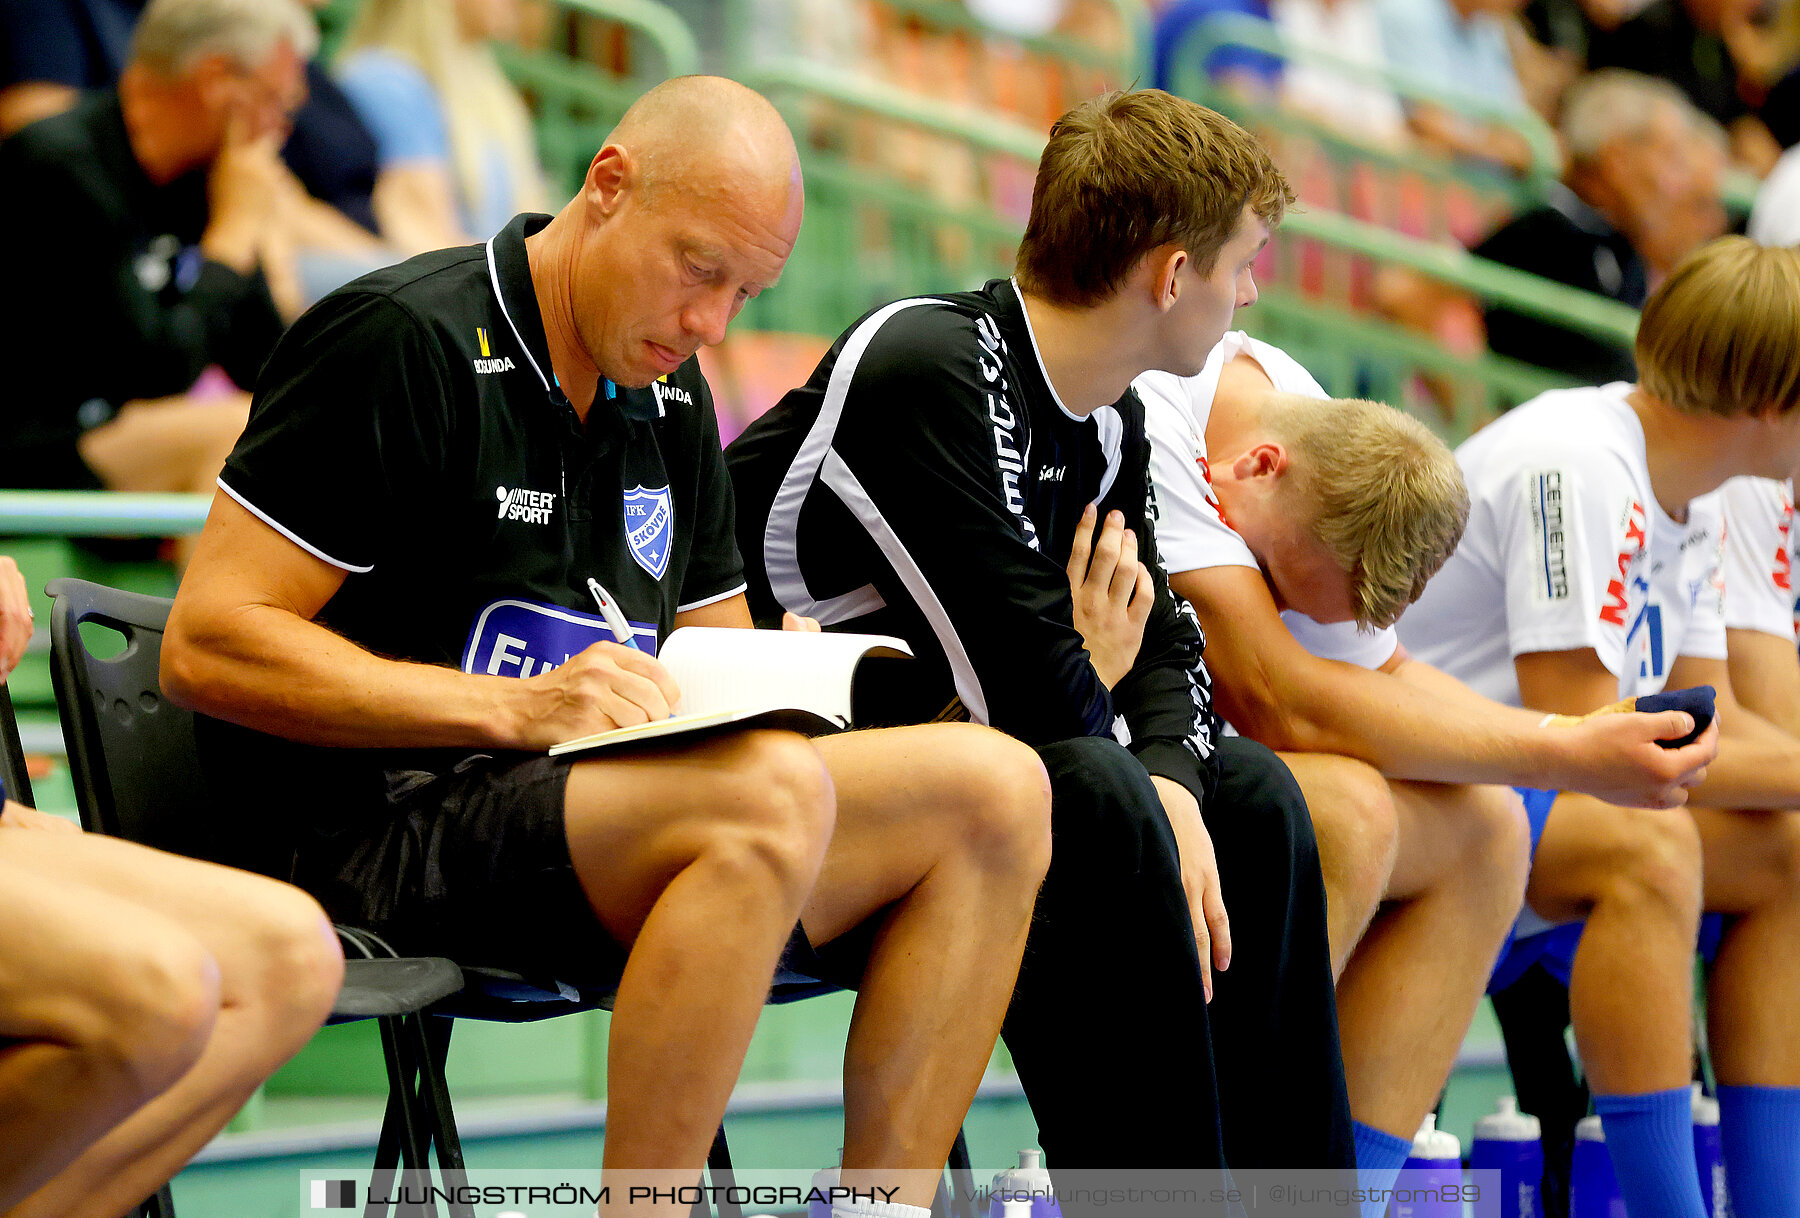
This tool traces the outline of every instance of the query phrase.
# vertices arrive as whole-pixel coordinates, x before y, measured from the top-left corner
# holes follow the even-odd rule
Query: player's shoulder
[[[1629,385],[1619,383],[1603,386],[1552,390],[1537,396],[1482,429],[1456,449],[1458,459],[1471,482],[1501,476],[1530,467],[1564,467],[1595,476],[1630,475],[1645,464],[1642,426],[1627,400]]]
[[[873,309],[845,332],[831,354],[831,378],[850,377],[850,390],[859,396],[889,391],[910,396],[914,390],[927,386],[950,389],[960,385],[973,392],[1002,380],[1001,366],[1010,348],[999,311],[978,292],[907,297]]]
[[[1739,514],[1768,516],[1791,515],[1793,508],[1792,481],[1749,476],[1741,476],[1727,480],[1714,494],[1724,510],[1734,516]]]

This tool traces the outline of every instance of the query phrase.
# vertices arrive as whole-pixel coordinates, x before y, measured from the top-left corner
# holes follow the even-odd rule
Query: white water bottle
[[[1029,1203],[1029,1218],[1061,1218],[1060,1207],[1054,1195],[1050,1174],[1042,1165],[1042,1150],[1034,1148],[1021,1149],[1019,1166],[999,1172],[993,1180],[989,1218],[1011,1218],[1004,1209],[1008,1201],[1025,1201]]]

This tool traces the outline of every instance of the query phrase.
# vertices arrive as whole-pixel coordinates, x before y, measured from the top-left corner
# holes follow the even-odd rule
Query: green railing
[[[501,43],[496,49],[503,67],[532,105],[540,154],[551,181],[566,195],[576,192],[594,155],[611,128],[640,94],[666,78],[698,72],[701,58],[692,32],[671,10],[650,0],[549,0],[552,14],[545,45],[531,47]]]
[[[857,316],[887,299],[912,293],[963,289],[1010,271],[1022,222],[980,195],[947,207],[882,164],[820,137],[847,112],[884,120],[889,140],[926,135],[993,176],[1030,174],[1043,145],[1042,134],[813,64],[787,63],[767,66],[748,81],[776,100],[801,138],[809,207],[799,244],[779,287],[749,306],[744,322],[753,327],[835,334]],[[1379,317],[1357,313],[1348,301],[1310,297],[1292,276],[1283,275],[1265,286],[1261,304],[1239,315],[1239,324],[1293,349],[1334,393],[1375,396],[1413,409],[1453,438],[1466,433],[1497,409],[1568,381],[1559,375],[1489,354],[1462,355]],[[1337,257],[1405,268],[1479,299],[1576,332],[1631,343],[1637,314],[1626,306],[1475,257],[1454,244],[1424,242],[1340,214],[1303,209],[1291,212],[1276,240],[1279,254],[1302,242],[1316,243]]]
[[[1077,78],[1102,88],[1126,86],[1146,76],[1149,17],[1144,0],[1103,0],[1117,24],[1117,45],[1109,47],[1057,32],[1034,35],[1016,35],[987,26],[959,0],[871,0],[849,16],[850,21],[904,20],[915,24],[923,34],[961,35],[1050,63],[1063,65]],[[779,45],[790,54],[810,33],[791,24],[805,18],[803,8],[788,16],[789,24],[772,30],[765,25],[775,15],[772,6],[751,0],[726,0],[724,14],[728,45],[733,49],[729,69],[739,79],[761,67],[755,58],[757,46]],[[853,8],[857,0],[845,0],[845,9]]]
[[[1270,23],[1239,14],[1221,14],[1198,24],[1184,35],[1171,58],[1171,90],[1222,111],[1263,136],[1295,178],[1306,201],[1364,215],[1385,224],[1432,237],[1452,236],[1473,243],[1501,219],[1539,203],[1560,172],[1561,155],[1555,135],[1535,113],[1497,107],[1483,100],[1447,93],[1411,75],[1357,64],[1292,44]],[[1203,66],[1215,50],[1229,46],[1248,47],[1285,60],[1294,60],[1390,88],[1403,100],[1429,103],[1515,132],[1531,151],[1531,168],[1521,175],[1498,166],[1415,148],[1384,145],[1283,106],[1277,98],[1252,98],[1212,81]]]
[[[1474,95],[1447,90],[1409,71],[1356,63],[1292,43],[1273,23],[1240,14],[1221,14],[1202,21],[1184,34],[1171,59],[1171,81],[1182,95],[1204,101],[1219,91],[1204,72],[1205,61],[1215,50],[1227,46],[1248,47],[1284,60],[1295,60],[1390,89],[1405,102],[1429,104],[1449,111],[1472,121],[1504,128],[1519,136],[1531,152],[1531,165],[1523,176],[1542,185],[1558,178],[1562,156],[1555,133],[1535,112]],[[1419,158],[1405,158],[1405,163],[1416,163]]]
[[[212,497],[198,494],[135,494],[115,492],[58,491],[53,492],[0,490],[0,537],[29,536],[124,537],[164,537],[197,533],[204,522]]]

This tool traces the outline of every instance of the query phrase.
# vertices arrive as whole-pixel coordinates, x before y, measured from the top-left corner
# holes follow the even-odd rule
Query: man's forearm
[[[1800,740],[1735,701],[1718,708],[1721,728],[1719,756],[1708,768],[1706,781],[1694,792],[1694,802],[1711,807],[1761,809],[1800,809]]]
[[[384,659],[291,612],[268,606],[245,607],[230,614],[226,627],[195,620],[200,614],[182,614],[179,603],[164,648],[162,675],[165,692],[179,704],[260,731],[319,746],[521,748],[526,717],[519,708],[525,684],[512,678],[473,676],[448,668]]]
[[[1560,775],[1566,764],[1566,742],[1539,728],[1540,715],[1493,702],[1428,666],[1408,660],[1391,674],[1307,656],[1308,679],[1304,690],[1296,688],[1287,698],[1280,732],[1264,733],[1254,725],[1236,724],[1244,733],[1277,750],[1338,754],[1361,760],[1393,779],[1451,783],[1510,784],[1543,781],[1546,775]]]

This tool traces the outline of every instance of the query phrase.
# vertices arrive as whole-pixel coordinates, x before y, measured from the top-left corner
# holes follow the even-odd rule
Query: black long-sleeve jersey
[[[1172,596],[1154,547],[1152,495],[1142,405],[1133,392],[1084,418],[1066,411],[1049,384],[1016,286],[996,279],[977,292],[898,301],[867,314],[839,339],[808,380],[750,427],[728,450],[751,605],[760,618],[789,609],[832,627],[899,635],[918,655],[902,685],[884,684],[883,718],[893,722],[931,719],[958,699],[970,717],[1036,745],[1082,736],[1117,735],[1153,773],[1180,782],[1203,800],[1212,786],[1216,733],[1200,626],[1185,603]],[[1134,670],[1110,692],[1094,670],[1074,622],[1066,565],[1084,506],[1123,511],[1155,582],[1155,601]]]

